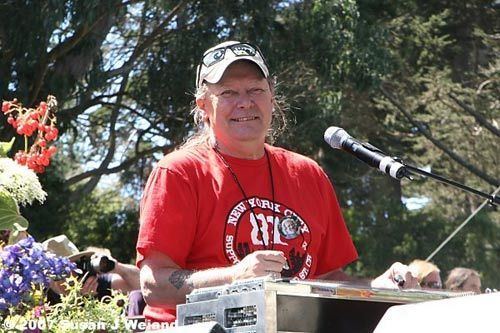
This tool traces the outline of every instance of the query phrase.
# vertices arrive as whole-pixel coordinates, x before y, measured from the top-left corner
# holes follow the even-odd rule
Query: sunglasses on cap
[[[265,61],[263,56],[258,47],[253,45],[249,43],[240,43],[218,48],[210,51],[203,55],[202,62],[206,67],[210,67],[224,59],[228,49],[237,57],[242,56],[254,56],[258,53],[263,60]]]
[[[229,56],[238,57],[255,57],[254,61],[261,64],[260,67],[265,66],[267,71],[268,64],[259,48],[252,44],[244,42],[246,43],[237,43],[209,50],[204,53],[197,69],[197,75],[196,79],[197,87],[200,86],[210,69],[209,68],[217,64]],[[203,75],[203,79],[199,77]]]

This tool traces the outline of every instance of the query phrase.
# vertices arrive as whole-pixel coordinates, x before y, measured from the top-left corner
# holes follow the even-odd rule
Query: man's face
[[[271,124],[273,104],[273,96],[269,84],[256,65],[246,61],[238,61],[229,66],[221,80],[216,84],[210,84],[204,98],[197,100],[197,104],[207,114],[210,126],[219,144],[225,147],[241,144],[252,143],[263,143]]]

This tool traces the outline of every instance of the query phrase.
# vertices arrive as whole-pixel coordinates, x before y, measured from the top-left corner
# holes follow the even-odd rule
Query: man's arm
[[[151,250],[141,263],[140,273],[141,289],[147,303],[152,306],[165,307],[173,307],[178,304],[185,302],[185,296],[195,289],[205,287],[210,287],[230,283],[236,280],[268,275],[272,273],[280,273],[286,260],[282,252],[278,251],[257,251],[250,254],[237,264],[233,266],[198,271],[186,270],[182,269],[166,255],[157,251]]]
[[[123,292],[127,292],[140,289],[140,270],[135,265],[125,264],[121,263],[117,261],[114,268],[111,272],[111,288],[115,290],[120,290]]]

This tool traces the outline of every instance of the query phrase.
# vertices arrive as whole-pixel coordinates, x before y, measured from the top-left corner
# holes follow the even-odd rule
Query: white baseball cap
[[[261,70],[265,78],[268,78],[269,72],[266,62],[259,48],[251,44],[237,41],[226,41],[211,48],[204,52],[202,60],[197,69],[196,88],[200,87],[204,81],[211,83],[217,83],[222,77],[227,67],[236,61],[243,60],[247,60],[256,64]]]

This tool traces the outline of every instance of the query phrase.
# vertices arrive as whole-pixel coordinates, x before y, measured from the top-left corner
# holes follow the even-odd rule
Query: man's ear
[[[206,102],[207,101],[203,98],[196,98],[196,104],[199,109],[204,110],[205,110]]]
[[[206,122],[208,121],[208,116],[206,110],[206,99],[204,98],[197,98],[196,101],[197,108],[199,109],[198,112],[201,117],[201,121]]]

